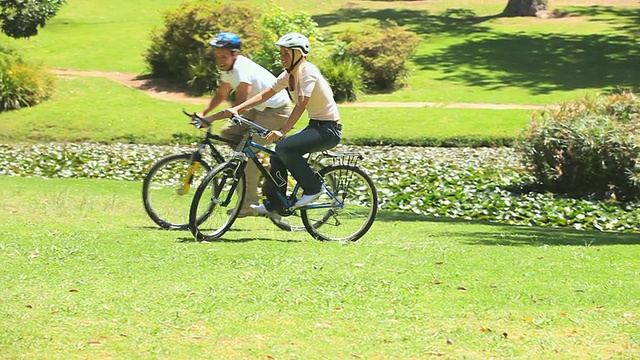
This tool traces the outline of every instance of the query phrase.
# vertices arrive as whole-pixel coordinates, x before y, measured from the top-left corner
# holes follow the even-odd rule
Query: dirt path
[[[193,104],[207,104],[210,99],[194,96],[184,89],[173,84],[167,80],[161,79],[142,77],[132,73],[75,70],[69,69],[54,69],[49,72],[59,76],[86,76],[107,78],[130,88],[142,91],[152,97],[169,101],[181,102]],[[536,110],[550,107],[546,105],[514,104],[476,103],[450,103],[428,102],[356,102],[341,104],[340,107],[393,107],[416,108],[430,107],[453,108],[486,109],[494,109],[498,110],[509,109],[521,109]]]

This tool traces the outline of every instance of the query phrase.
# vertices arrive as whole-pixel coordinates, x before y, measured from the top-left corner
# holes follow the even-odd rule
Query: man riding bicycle
[[[235,104],[240,104],[271,86],[276,78],[266,69],[242,55],[240,53],[242,43],[238,35],[230,32],[222,32],[209,42],[215,49],[216,62],[220,72],[220,82],[216,93],[202,113],[204,117],[227,99],[232,90],[235,95]],[[245,113],[245,117],[268,129],[280,129],[286,122],[291,112],[290,99],[284,91],[278,91],[274,96],[264,103],[256,105]],[[250,205],[258,205],[259,201],[258,192],[258,170],[254,163],[249,162],[245,170],[247,186],[247,195],[238,217],[257,215]],[[241,126],[233,124],[227,124],[221,131],[220,136],[233,140],[240,141],[246,130]],[[256,139],[260,144],[265,144],[266,140]]]

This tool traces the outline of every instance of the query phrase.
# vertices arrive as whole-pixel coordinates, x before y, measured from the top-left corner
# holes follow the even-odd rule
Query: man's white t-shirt
[[[240,54],[235,61],[232,70],[228,71],[221,71],[220,81],[230,84],[232,89],[236,89],[240,83],[246,83],[252,86],[248,98],[252,97],[264,90],[270,88],[275,81],[275,76],[261,66]],[[287,93],[284,91],[280,91],[264,103],[254,106],[255,110],[263,111],[267,108],[279,108],[291,103]]]
[[[293,76],[294,88],[291,94],[294,102],[297,103],[299,97],[309,97],[306,110],[310,119],[314,120],[329,121],[336,121],[340,120],[340,115],[329,84],[326,79],[322,76],[318,68],[314,65],[305,61],[291,73],[285,71],[278,76],[275,83],[271,87],[274,91],[279,92],[286,88],[288,92],[289,77]]]

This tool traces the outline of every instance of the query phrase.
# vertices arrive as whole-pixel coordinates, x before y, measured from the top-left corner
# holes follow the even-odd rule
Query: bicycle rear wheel
[[[155,163],[144,178],[142,192],[144,208],[151,219],[162,228],[186,230],[188,226],[188,213],[196,188],[204,177],[211,169],[210,165],[202,160],[196,167],[191,160],[191,154],[186,153],[166,156]],[[184,178],[190,176],[189,180]]]
[[[213,240],[222,236],[232,225],[236,219],[243,202],[246,190],[245,174],[237,172],[235,164],[225,163],[213,169],[204,179],[196,191],[189,211],[189,229],[197,240]]]
[[[309,207],[300,210],[303,223],[307,231],[316,239],[326,241],[356,241],[366,234],[374,222],[378,208],[378,199],[377,192],[372,180],[364,171],[357,167],[348,165],[337,165],[324,168],[319,172],[327,189],[337,197],[341,204],[337,204],[326,192]],[[324,207],[314,208],[313,205],[334,205],[331,207]]]

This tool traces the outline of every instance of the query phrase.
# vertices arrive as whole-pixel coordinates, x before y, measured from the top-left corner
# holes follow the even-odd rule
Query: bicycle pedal
[[[279,215],[283,216],[284,217],[292,216],[295,212],[295,210],[293,210],[286,208],[288,209],[280,209],[277,211]]]

